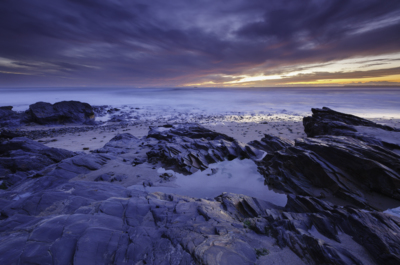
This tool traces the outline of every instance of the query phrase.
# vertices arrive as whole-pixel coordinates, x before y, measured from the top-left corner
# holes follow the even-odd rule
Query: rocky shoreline
[[[95,120],[91,113],[109,111],[104,108],[98,110],[76,103],[70,109],[57,103],[53,105],[38,104],[42,111],[35,112],[42,122],[53,124],[68,120],[85,126],[58,127],[34,130],[22,130],[17,125],[32,119],[34,112],[13,113],[11,108],[0,108],[1,133],[0,138],[0,264],[400,264],[400,218],[382,211],[400,206],[400,129],[374,122],[326,108],[312,109],[313,115],[302,120],[306,137],[290,139],[268,134],[261,139],[243,143],[231,136],[208,129],[196,123],[153,124],[144,137],[137,137],[126,131],[130,124],[123,120],[111,125],[91,125]],[[163,193],[156,188],[176,188],[176,173],[188,176],[207,170],[215,163],[243,159],[254,161],[264,181],[264,188],[288,195],[284,207],[247,195],[225,192],[213,198],[194,198],[176,193]],[[89,133],[94,131],[119,132],[99,147],[84,153],[49,146],[34,140],[78,133]],[[160,174],[160,167],[169,172]]]

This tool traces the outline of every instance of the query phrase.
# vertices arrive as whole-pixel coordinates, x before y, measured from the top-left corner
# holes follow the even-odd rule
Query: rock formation
[[[400,134],[400,129],[380,124],[348,114],[338,112],[325,107],[318,109],[313,108],[312,111],[313,115],[310,117],[305,117],[303,120],[305,131],[308,137],[312,137],[324,135],[345,136],[351,137],[376,145],[380,145],[390,149],[396,149],[400,151],[400,142],[393,139],[390,134]]]
[[[128,133],[117,135],[102,148],[89,154],[77,153],[49,147],[23,137],[0,140],[0,264],[400,264],[400,218],[380,212],[384,209],[375,202],[383,198],[400,204],[400,157],[392,147],[369,140],[364,141],[357,134],[360,130],[345,129],[353,133],[340,135],[338,124],[344,128],[363,126],[393,132],[397,130],[366,123],[353,116],[335,114],[305,119],[306,129],[313,131],[308,138],[297,139],[294,143],[281,138],[266,135],[262,140],[244,144],[226,135],[217,133],[195,124],[180,124],[151,127],[148,136],[139,139]],[[131,186],[156,187],[162,184],[174,182],[174,177],[166,173],[151,175],[159,166],[186,174],[206,169],[212,163],[236,158],[254,160],[269,186],[287,193],[288,201],[284,208],[253,197],[228,193],[224,193],[212,199],[196,198],[160,192],[150,193]],[[148,174],[133,174],[139,169]],[[314,129],[326,126],[327,130]]]
[[[5,127],[15,127],[19,125],[20,125],[20,123],[21,115],[18,113],[14,111],[12,111],[13,106],[2,106],[4,107],[0,107],[0,128]]]
[[[28,112],[30,115],[32,121],[42,125],[47,124],[80,123],[90,124],[94,122],[95,115],[93,109],[89,104],[76,101],[64,101],[53,104],[42,102],[38,102],[29,106]]]

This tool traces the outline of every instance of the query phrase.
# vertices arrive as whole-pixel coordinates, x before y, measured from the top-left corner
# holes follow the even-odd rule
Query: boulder
[[[0,128],[3,127],[15,127],[20,125],[21,114],[12,110],[13,107],[11,106],[7,106],[3,107],[0,107]]]
[[[0,110],[10,110],[10,112],[13,108],[13,106],[0,106]]]
[[[88,103],[84,103],[77,101],[64,101],[53,104],[42,102],[38,102],[29,106],[28,112],[31,116],[32,121],[42,125],[49,124],[62,124],[66,123],[91,124],[94,122],[95,116],[93,109]]]

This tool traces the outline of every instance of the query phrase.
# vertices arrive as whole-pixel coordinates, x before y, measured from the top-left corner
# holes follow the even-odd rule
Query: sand
[[[304,129],[301,116],[296,116],[269,116],[262,119],[256,119],[253,117],[249,119],[244,119],[237,121],[232,121],[232,119],[225,120],[205,120],[198,122],[203,126],[211,130],[231,136],[241,142],[246,143],[255,140],[260,140],[266,134],[277,136],[291,140],[298,138],[305,137]],[[61,148],[73,151],[81,151],[87,153],[102,147],[115,136],[121,133],[129,133],[139,138],[146,136],[149,130],[149,126],[158,126],[166,123],[148,122],[146,121],[139,124],[129,125],[123,125],[114,124],[111,129],[103,129],[99,127],[86,132],[72,133],[68,133],[54,137],[47,137],[36,140],[50,147]],[[393,119],[378,118],[370,120],[393,127],[400,128],[400,119]],[[54,127],[42,126],[26,126],[21,130],[33,130],[66,127],[68,126],[63,125]]]
[[[259,140],[264,137],[264,134],[268,134],[281,137],[292,140],[297,138],[306,136],[301,122],[294,122],[288,121],[286,122],[280,122],[264,124],[253,123],[247,122],[243,123],[229,122],[222,124],[201,124],[205,127],[211,130],[228,135],[244,143],[247,143],[254,140]],[[49,137],[38,139],[36,140],[50,147],[61,148],[73,151],[83,151],[87,153],[91,151],[102,147],[117,134],[124,133],[129,133],[138,138],[146,136],[149,130],[149,126],[143,125],[131,125],[126,127],[122,127],[109,131],[93,130],[86,132],[75,133],[62,135],[55,137]]]

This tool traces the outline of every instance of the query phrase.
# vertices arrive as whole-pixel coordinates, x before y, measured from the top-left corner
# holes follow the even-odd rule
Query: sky
[[[391,85],[400,85],[400,0],[191,0],[16,0],[1,0],[0,5],[0,87],[197,87],[260,87],[283,86]]]

